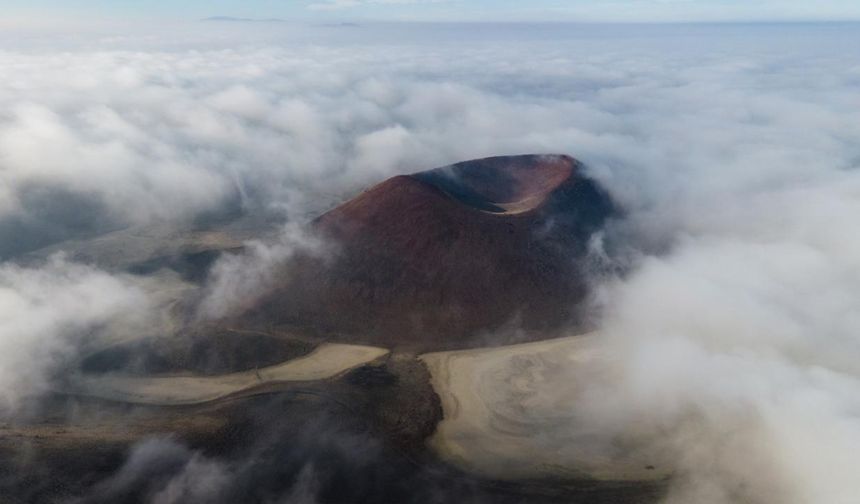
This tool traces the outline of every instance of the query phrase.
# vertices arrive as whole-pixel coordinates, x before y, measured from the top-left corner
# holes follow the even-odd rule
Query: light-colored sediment
[[[198,404],[217,399],[270,382],[300,382],[327,379],[353,368],[374,360],[389,353],[387,349],[365,346],[338,344],[322,344],[310,354],[277,365],[250,371],[214,376],[133,376],[114,374],[96,376],[80,375],[70,381],[70,393],[130,403],[157,405],[183,405]]]
[[[431,372],[433,385],[441,399],[444,417],[428,445],[443,459],[467,471],[498,479],[559,478],[582,478],[625,481],[661,479],[668,475],[653,453],[646,452],[646,441],[631,433],[623,438],[608,440],[589,430],[577,415],[577,405],[589,380],[610,376],[609,356],[602,350],[596,335],[591,334],[531,343],[492,348],[432,353],[421,356]]]

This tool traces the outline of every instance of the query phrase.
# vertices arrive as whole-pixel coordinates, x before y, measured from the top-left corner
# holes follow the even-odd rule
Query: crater
[[[573,176],[578,164],[572,157],[563,155],[520,155],[496,157],[467,161],[415,174],[411,177],[435,187],[454,199],[468,206],[492,213],[511,213],[526,212],[540,207],[547,199],[552,192]]]

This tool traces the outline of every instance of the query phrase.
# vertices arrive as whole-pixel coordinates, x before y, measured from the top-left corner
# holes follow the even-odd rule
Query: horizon
[[[860,3],[845,0],[805,1],[763,0],[748,2],[733,0],[620,0],[609,2],[582,0],[567,2],[540,0],[523,5],[511,0],[302,0],[284,2],[223,0],[211,2],[195,1],[177,3],[159,0],[140,5],[128,0],[81,0],[74,2],[48,0],[24,1],[0,1],[6,19],[17,23],[111,21],[138,19],[184,21],[224,18],[243,20],[279,20],[304,23],[359,22],[479,23],[574,23],[597,24],[804,23],[836,23],[860,21]]]
[[[520,21],[339,19],[325,20],[292,20],[272,17],[260,18],[237,17],[220,15],[183,19],[129,18],[107,18],[80,20],[70,18],[59,20],[44,19],[28,22],[8,18],[0,20],[0,37],[8,48],[42,47],[50,50],[61,41],[67,49],[92,48],[94,44],[107,49],[135,48],[140,42],[149,47],[202,48],[228,47],[232,44],[308,43],[339,44],[349,41],[356,43],[427,43],[445,45],[450,43],[501,42],[507,40],[557,40],[602,38],[608,41],[633,38],[644,40],[657,40],[670,36],[680,35],[712,40],[708,43],[735,45],[748,42],[756,45],[774,35],[795,32],[805,37],[838,31],[841,37],[853,38],[860,20],[800,21],[734,21],[634,22],[589,22],[564,20]]]

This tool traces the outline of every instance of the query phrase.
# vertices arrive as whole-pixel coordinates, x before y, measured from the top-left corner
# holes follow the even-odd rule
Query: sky
[[[860,20],[860,2],[853,0],[532,0],[527,2],[516,0],[190,0],[179,2],[168,0],[137,1],[131,0],[7,0],[0,3],[5,16],[23,20],[63,17],[97,18],[102,17],[163,17],[177,19],[204,18],[212,16],[225,16],[261,19],[274,18],[305,21],[360,20],[409,21],[503,21],[633,22],[715,22],[738,21],[835,21]]]

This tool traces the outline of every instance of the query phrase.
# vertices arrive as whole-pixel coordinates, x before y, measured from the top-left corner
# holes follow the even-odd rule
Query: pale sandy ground
[[[591,478],[605,480],[653,480],[669,476],[653,452],[647,453],[645,440],[633,433],[625,434],[624,439],[605,439],[600,429],[589,429],[577,416],[577,402],[584,392],[583,384],[601,374],[609,375],[608,357],[597,344],[597,335],[591,334],[502,347],[425,354],[421,357],[430,370],[434,387],[441,399],[444,417],[428,444],[441,458],[465,470],[498,479],[561,478]]]
[[[323,344],[306,356],[273,366],[250,371],[216,376],[153,376],[143,377],[112,374],[97,376],[78,376],[70,380],[70,392],[78,394],[131,403],[157,405],[180,405],[197,404],[221,398],[268,382],[298,382],[327,379],[387,354],[389,350],[375,347],[337,344]]]

